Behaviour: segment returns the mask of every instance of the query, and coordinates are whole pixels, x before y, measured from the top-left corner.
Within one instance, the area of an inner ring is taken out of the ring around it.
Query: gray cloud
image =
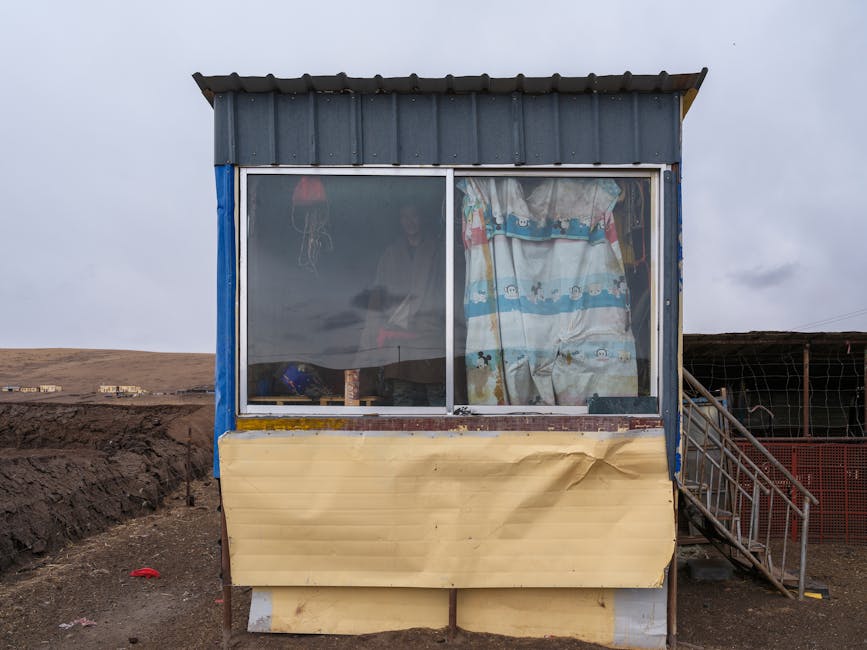
[[[772,266],[758,266],[746,269],[732,271],[726,276],[743,286],[754,289],[764,289],[779,286],[785,284],[796,276],[801,266],[796,262],[787,262]]]

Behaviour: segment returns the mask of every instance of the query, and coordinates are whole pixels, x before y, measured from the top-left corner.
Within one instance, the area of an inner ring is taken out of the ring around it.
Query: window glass
[[[445,177],[276,174],[247,174],[246,273],[247,403],[278,405],[445,406]]]
[[[467,176],[456,181],[455,202],[455,350],[461,362],[455,367],[455,403],[473,405],[584,406],[593,396],[624,397],[650,395],[651,310],[651,189],[650,178],[505,176]]]

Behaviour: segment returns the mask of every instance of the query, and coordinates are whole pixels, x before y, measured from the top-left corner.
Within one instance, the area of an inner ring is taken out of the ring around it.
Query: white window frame
[[[671,168],[666,165],[573,165],[505,167],[501,165],[481,165],[470,167],[421,166],[401,167],[372,165],[361,167],[344,166],[324,167],[292,166],[240,167],[236,206],[238,261],[237,275],[238,305],[236,324],[238,347],[236,351],[237,411],[240,416],[356,416],[360,415],[425,416],[441,416],[479,414],[504,416],[509,415],[582,415],[588,413],[588,406],[468,405],[454,403],[455,351],[454,326],[455,297],[454,284],[454,195],[456,179],[470,176],[563,177],[649,178],[651,187],[651,308],[650,395],[657,398],[659,411],[640,415],[657,416],[663,412],[660,369],[660,353],[663,339],[662,296],[664,260],[662,242],[665,225],[663,172]],[[248,265],[247,208],[248,179],[249,175],[286,175],[443,177],[445,184],[446,206],[445,332],[446,336],[446,406],[440,407],[358,406],[284,405],[251,404],[248,400],[248,346],[247,311],[248,307],[247,276]]]

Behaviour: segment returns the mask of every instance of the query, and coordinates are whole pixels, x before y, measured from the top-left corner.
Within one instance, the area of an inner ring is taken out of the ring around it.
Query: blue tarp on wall
[[[217,438],[225,432],[235,428],[235,312],[236,278],[234,210],[234,167],[230,165],[215,166],[215,174],[217,197],[218,238],[217,275],[217,318],[215,378],[214,467],[214,477],[219,479],[220,473]]]

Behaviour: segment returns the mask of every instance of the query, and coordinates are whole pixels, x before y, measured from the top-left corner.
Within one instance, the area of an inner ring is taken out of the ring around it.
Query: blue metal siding
[[[459,95],[437,94],[290,94],[225,92],[215,95],[215,163],[242,165],[346,165],[369,164],[429,165],[511,165],[671,163],[680,162],[680,93],[550,94],[545,95],[473,93]]]
[[[215,408],[213,462],[214,478],[220,478],[220,472],[217,440],[224,432],[235,429],[236,396],[235,365],[236,353],[235,332],[236,258],[234,180],[235,171],[232,165],[219,165],[215,169],[218,229],[217,280],[217,344],[215,370]]]
[[[664,258],[666,263],[663,275],[663,353],[660,365],[662,380],[663,409],[662,414],[665,431],[670,474],[673,478],[680,461],[678,452],[680,417],[680,381],[678,347],[680,336],[680,282],[679,278],[680,254],[679,192],[680,180],[678,170],[663,172],[663,181],[665,199],[663,208],[665,215],[663,238]]]

